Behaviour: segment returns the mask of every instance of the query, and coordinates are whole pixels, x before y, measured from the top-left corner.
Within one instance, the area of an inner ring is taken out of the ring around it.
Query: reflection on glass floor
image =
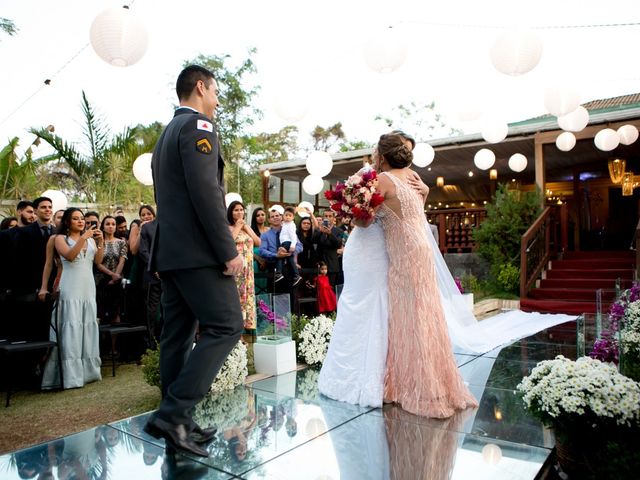
[[[461,372],[480,402],[479,409],[462,412],[447,420],[430,419],[410,414],[392,404],[380,409],[369,409],[330,400],[317,392],[318,371],[310,368],[262,380],[206,400],[196,409],[196,420],[203,426],[216,426],[219,432],[208,447],[210,457],[203,459],[165,453],[164,441],[148,437],[142,430],[148,413],[0,457],[0,479],[38,478],[43,479],[150,479],[195,478],[218,479],[236,478],[255,479],[443,479],[534,479],[555,444],[551,433],[526,413],[514,390],[518,382],[539,361],[560,354],[575,359],[575,322],[570,322],[479,356],[455,354]]]

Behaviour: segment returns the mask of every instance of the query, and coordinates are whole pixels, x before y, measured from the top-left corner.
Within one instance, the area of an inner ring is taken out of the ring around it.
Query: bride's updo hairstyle
[[[393,168],[401,169],[411,165],[413,158],[413,152],[405,144],[404,138],[401,135],[393,133],[381,135],[377,147],[378,154],[381,155],[386,163]]]

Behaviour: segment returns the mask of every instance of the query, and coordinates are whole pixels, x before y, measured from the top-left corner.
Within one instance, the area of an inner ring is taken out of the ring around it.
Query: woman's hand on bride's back
[[[425,200],[428,195],[429,191],[429,187],[424,183],[418,173],[412,171],[407,177],[407,181],[408,185],[418,192]]]

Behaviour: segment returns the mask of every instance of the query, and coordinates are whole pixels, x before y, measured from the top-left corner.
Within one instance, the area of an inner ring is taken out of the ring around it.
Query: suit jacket
[[[40,288],[42,280],[42,275],[46,259],[46,248],[48,237],[44,236],[41,229],[41,225],[36,221],[29,225],[19,228],[15,234],[14,262],[13,263],[13,279],[11,282],[11,289],[20,292],[34,292]],[[50,278],[50,285],[55,276],[55,265]]]
[[[141,226],[138,254],[138,258],[144,268],[144,282],[150,284],[156,284],[161,282],[156,277],[154,272],[148,270],[149,265],[151,248],[157,227],[157,222],[154,218],[154,220]]]
[[[320,248],[320,254],[327,265],[329,272],[338,272],[341,270],[340,266],[340,262],[337,251],[342,245],[341,237],[343,232],[339,228],[334,226],[331,230],[331,234],[321,233],[318,240],[319,250]]]
[[[224,263],[237,256],[237,249],[227,224],[223,184],[224,162],[221,155],[217,133],[211,121],[206,116],[187,108],[179,108],[161,136],[153,152],[152,169],[156,202],[158,209],[156,233],[152,247],[150,271],[161,271],[207,267],[224,267]]]

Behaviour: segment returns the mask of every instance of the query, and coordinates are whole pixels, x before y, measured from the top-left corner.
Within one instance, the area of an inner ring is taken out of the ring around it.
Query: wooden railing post
[[[521,238],[521,261],[520,284],[520,297],[525,298],[530,288],[550,258],[550,251],[551,229],[554,228],[551,214],[552,210],[551,207],[546,207],[541,214],[524,234]],[[536,263],[529,272],[530,248],[534,248],[534,252],[533,258]]]
[[[568,224],[569,220],[568,215],[568,210],[567,203],[563,203],[560,210],[560,217],[561,239],[561,252],[563,253],[568,251]]]

